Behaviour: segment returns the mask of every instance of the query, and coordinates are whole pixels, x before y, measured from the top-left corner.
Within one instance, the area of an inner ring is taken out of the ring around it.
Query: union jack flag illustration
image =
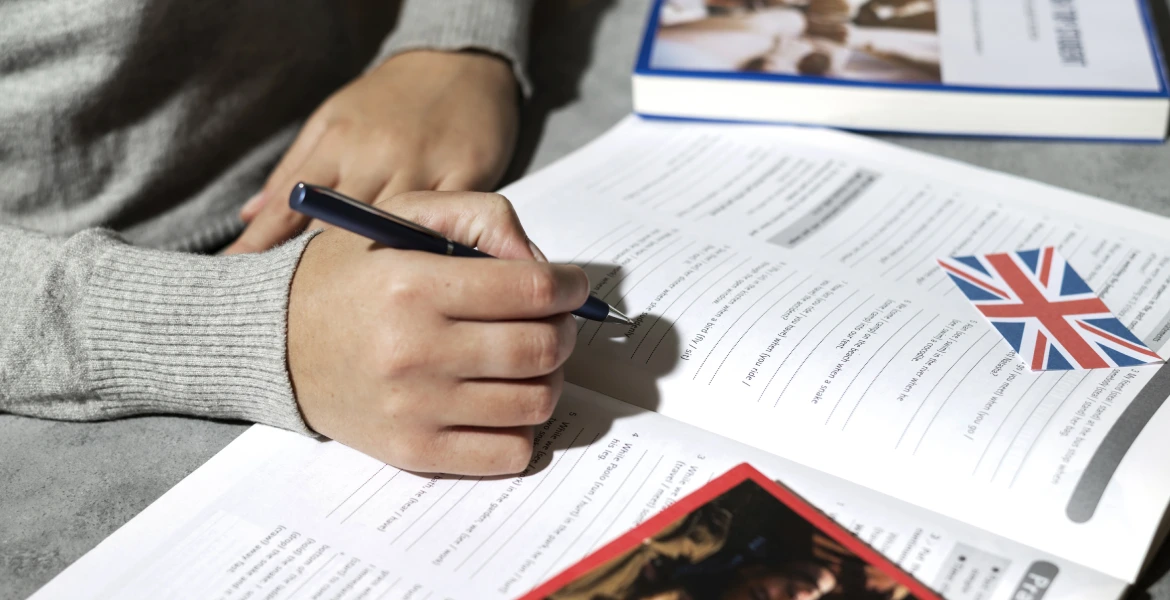
[[[1162,362],[1161,358],[1132,333],[1108,308],[1053,246],[1040,249],[938,259],[939,264],[971,302],[1000,333],[1032,371],[1088,369],[1132,366]]]

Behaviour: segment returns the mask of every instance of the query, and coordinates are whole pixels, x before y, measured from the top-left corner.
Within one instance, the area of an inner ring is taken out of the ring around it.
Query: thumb
[[[263,252],[295,236],[303,230],[310,218],[293,211],[281,204],[273,203],[265,206],[246,227],[238,239],[223,251],[224,254],[233,254]]]
[[[378,204],[379,207],[441,233],[452,240],[502,259],[547,261],[542,253],[529,239],[511,203],[504,197],[498,194],[470,192],[412,192],[398,195]]]
[[[311,219],[289,208],[287,197],[297,180],[329,186],[337,180],[337,164],[330,154],[310,156],[296,173],[291,173],[287,179],[273,178],[269,183],[260,197],[265,199],[238,239],[224,250],[224,254],[234,254],[266,251],[299,234]]]

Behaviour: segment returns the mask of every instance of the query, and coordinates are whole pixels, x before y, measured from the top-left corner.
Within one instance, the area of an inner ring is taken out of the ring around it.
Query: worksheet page
[[[934,261],[940,257],[1056,246],[1125,324],[1155,350],[1166,344],[1170,328],[1170,219],[1035,182],[924,154],[856,135],[819,129],[646,122],[630,119],[559,165],[558,172],[525,179],[516,186],[518,201],[529,202],[529,184],[556,185],[555,202],[576,205],[617,205],[670,214],[705,230],[762,241],[793,250],[806,257],[838,262],[854,273],[898,284],[920,286],[952,300],[965,301]]]
[[[899,150],[852,135],[808,129],[656,123],[631,120],[565,160],[504,190],[518,207],[528,232],[552,260],[580,264],[589,273],[594,293],[636,319],[629,328],[581,321],[569,378],[582,385],[1101,570],[1120,578],[1136,577],[1170,497],[1170,479],[1162,466],[1170,438],[1142,433],[1170,425],[1163,403],[1170,389],[1170,370],[1148,367],[1039,373],[1029,371],[995,329],[957,291],[934,262],[940,256],[1056,244],[1124,322],[1155,349],[1161,348],[1170,310],[1168,245],[1151,234],[1160,219],[1044,186]]]
[[[526,473],[514,477],[466,478],[403,472],[334,442],[324,442],[257,425],[41,590],[34,598],[165,597],[224,599],[377,599],[516,598],[739,462],[748,462],[796,490],[884,554],[952,600],[1016,599],[1021,590],[1049,597],[1095,599],[1120,597],[1126,583],[1057,557],[1016,544],[666,418],[570,385],[554,417],[537,429],[536,451]]]

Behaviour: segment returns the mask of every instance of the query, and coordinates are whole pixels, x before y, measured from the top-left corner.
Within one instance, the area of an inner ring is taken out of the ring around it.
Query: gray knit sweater
[[[301,237],[265,254],[224,257],[197,254],[221,247],[243,229],[236,214],[245,199],[257,192],[308,114],[332,92],[366,68],[395,53],[414,48],[488,50],[522,64],[530,0],[411,0],[399,10],[390,0],[246,0],[230,2],[167,0],[39,0],[0,3],[0,411],[59,419],[88,420],[147,413],[175,413],[247,420],[307,432],[293,397],[286,366],[286,311],[291,277],[308,237]]]

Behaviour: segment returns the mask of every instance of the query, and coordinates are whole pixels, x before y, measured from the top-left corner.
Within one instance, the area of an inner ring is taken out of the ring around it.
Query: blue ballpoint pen
[[[366,204],[347,197],[331,189],[303,183],[296,184],[290,195],[289,204],[292,209],[308,216],[331,224],[389,247],[405,250],[414,250],[460,257],[493,258],[492,256],[448,239],[439,233]],[[576,310],[572,314],[594,321],[629,325],[633,322],[622,313],[595,296],[591,295],[582,307]]]

